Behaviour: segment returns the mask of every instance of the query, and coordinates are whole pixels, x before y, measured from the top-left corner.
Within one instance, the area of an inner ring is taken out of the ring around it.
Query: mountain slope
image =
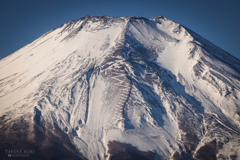
[[[35,148],[35,158],[48,158],[67,159],[122,159],[142,157],[142,159],[204,159],[239,158],[240,118],[240,61],[185,27],[162,16],[150,19],[139,17],[110,17],[104,16],[96,17],[86,16],[76,21],[70,21],[42,36],[13,54],[0,61],[0,79],[1,149],[12,148]]]

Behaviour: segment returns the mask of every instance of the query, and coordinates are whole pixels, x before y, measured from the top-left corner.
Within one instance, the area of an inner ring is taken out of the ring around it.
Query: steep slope
[[[161,16],[149,20],[141,17],[120,17],[114,18],[105,16],[95,17],[86,16],[76,21],[71,21],[47,33],[8,57],[0,61],[0,121],[1,139],[0,144],[3,156],[7,157],[3,149],[35,148],[35,158],[79,159],[126,159],[131,158],[154,159],[239,159],[240,118],[240,61],[185,27]]]

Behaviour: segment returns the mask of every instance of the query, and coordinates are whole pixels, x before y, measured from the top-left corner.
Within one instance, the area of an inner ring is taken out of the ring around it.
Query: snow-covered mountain
[[[76,21],[70,21],[51,31],[7,57],[0,61],[0,146],[2,157],[9,159],[4,150],[9,149],[34,149],[35,153],[29,156],[35,159],[87,159],[91,160],[100,159],[170,159],[174,160],[197,159],[201,160],[222,159],[240,159],[240,97],[240,60],[234,57],[187,28],[162,16],[151,19],[139,17],[128,17],[86,16]]]

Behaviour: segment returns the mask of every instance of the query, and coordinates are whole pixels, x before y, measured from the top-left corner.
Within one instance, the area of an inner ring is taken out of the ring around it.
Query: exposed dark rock
[[[182,109],[182,111],[178,113],[179,124],[179,128],[186,134],[183,134],[181,135],[182,139],[182,147],[183,151],[187,153],[189,157],[192,157],[191,151],[195,150],[196,146],[197,148],[198,142],[199,140],[195,130],[196,126],[196,122],[194,121],[202,121],[200,117],[193,117],[195,116],[189,117],[187,117],[183,114],[186,114],[188,111],[190,116],[191,115],[189,111],[185,109]]]
[[[109,149],[108,153],[110,153],[110,160],[153,160],[155,156],[155,153],[151,151],[146,151],[148,152],[141,151],[129,144],[125,143],[118,142],[116,141],[110,141],[108,145]]]
[[[201,147],[195,152],[194,157],[197,160],[215,160],[217,159],[216,154],[217,154],[219,149],[222,149],[223,144],[222,142],[218,142],[215,140],[212,141],[207,143],[205,143],[205,145]]]
[[[231,160],[237,160],[237,156],[235,155],[230,155],[229,158]]]
[[[188,159],[178,152],[176,151],[171,158],[173,160],[188,160]]]
[[[5,150],[34,150],[34,153],[30,154],[26,157],[22,156],[27,154],[19,154],[20,156],[15,157],[14,159],[21,160],[27,158],[37,160],[45,160],[49,159],[54,160],[54,159],[61,160],[80,160],[85,159],[76,149],[74,145],[71,142],[68,136],[62,131],[60,129],[57,125],[54,125],[54,130],[52,125],[44,122],[41,118],[41,112],[35,109],[35,116],[28,114],[24,116],[18,118],[9,122],[2,123],[7,117],[3,115],[0,119],[0,124],[2,124],[0,131],[0,154],[1,160],[8,159],[10,155]],[[14,155],[16,156],[17,154],[12,154],[12,158]]]

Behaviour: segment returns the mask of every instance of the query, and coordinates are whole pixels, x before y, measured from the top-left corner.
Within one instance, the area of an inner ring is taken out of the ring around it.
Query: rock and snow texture
[[[129,159],[139,157],[143,159],[240,159],[240,87],[240,61],[187,28],[162,16],[151,19],[139,17],[112,17],[102,16],[96,17],[86,16],[78,20],[69,22],[45,34],[16,52],[0,61],[0,148],[35,148],[35,158],[80,159]]]

